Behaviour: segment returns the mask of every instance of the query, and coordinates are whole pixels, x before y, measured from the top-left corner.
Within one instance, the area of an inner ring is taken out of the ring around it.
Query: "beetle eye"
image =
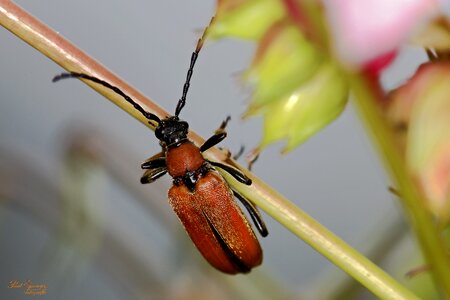
[[[158,127],[155,130],[155,134],[158,139],[161,140],[164,134],[164,130],[162,128]]]

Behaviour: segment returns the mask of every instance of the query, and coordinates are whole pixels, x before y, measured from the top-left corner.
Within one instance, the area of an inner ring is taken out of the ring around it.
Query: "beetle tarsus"
[[[232,159],[233,157],[233,160],[237,160],[241,157],[245,150],[245,146],[243,145],[242,144],[238,152],[234,155],[233,155]]]
[[[219,127],[215,132],[215,133],[219,133],[224,131],[228,123],[231,119],[232,118],[228,115],[224,121],[222,121],[221,125]]]

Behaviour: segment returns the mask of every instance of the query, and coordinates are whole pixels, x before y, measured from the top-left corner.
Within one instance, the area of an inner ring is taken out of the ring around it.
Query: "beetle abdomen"
[[[191,193],[185,185],[173,186],[169,191],[169,201],[192,240],[201,253],[210,264],[221,271],[229,274],[246,273],[262,263],[262,251],[258,241],[250,225],[234,200],[230,188],[217,171],[212,170],[198,180],[194,193]]]

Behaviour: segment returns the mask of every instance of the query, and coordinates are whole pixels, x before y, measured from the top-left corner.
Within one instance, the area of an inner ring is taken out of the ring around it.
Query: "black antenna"
[[[200,39],[198,40],[197,45],[195,50],[192,54],[191,59],[190,66],[188,70],[185,83],[183,87],[183,91],[182,96],[179,100],[177,104],[175,112],[175,116],[178,117],[179,114],[185,105],[186,101],[186,96],[190,86],[190,81],[193,73],[193,69],[199,53],[204,43],[208,29],[211,25],[214,19],[214,17],[213,17],[210,22],[208,26],[205,28],[203,33]]]
[[[137,103],[130,97],[117,87],[112,85],[105,81],[95,77],[83,73],[72,72],[68,73],[63,73],[54,77],[52,81],[56,82],[62,79],[71,78],[80,78],[92,81],[112,90],[116,93],[120,95],[137,110],[146,118],[151,121],[157,121],[155,122],[160,123],[159,117],[151,113],[146,111]]]

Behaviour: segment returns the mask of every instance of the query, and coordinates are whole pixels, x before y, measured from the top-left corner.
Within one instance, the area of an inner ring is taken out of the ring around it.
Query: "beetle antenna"
[[[190,81],[193,73],[193,69],[199,53],[204,43],[208,29],[211,25],[214,19],[214,17],[213,17],[210,22],[208,26],[205,28],[203,33],[200,39],[198,40],[196,48],[191,57],[190,66],[188,70],[185,83],[184,83],[182,96],[179,100],[176,108],[175,115],[177,118],[179,114],[183,108],[185,106],[187,93],[189,89],[190,85]]]
[[[121,96],[137,110],[146,118],[151,121],[155,121],[158,123],[160,122],[160,118],[154,114],[146,111],[137,103],[130,97],[117,87],[112,85],[109,83],[96,77],[85,74],[83,73],[72,72],[68,73],[63,73],[54,77],[51,81],[56,82],[62,79],[71,78],[80,78],[92,81],[110,89]]]

